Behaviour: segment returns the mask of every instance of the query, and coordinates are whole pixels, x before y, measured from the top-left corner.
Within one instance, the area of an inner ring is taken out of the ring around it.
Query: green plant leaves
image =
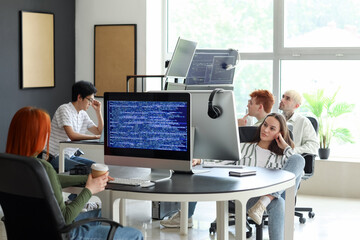
[[[342,103],[338,103],[329,111],[328,112],[329,117],[335,118],[343,114],[352,112],[355,106],[354,104]]]
[[[333,136],[339,139],[344,142],[354,143],[351,133],[349,130],[350,129],[344,128],[337,128],[332,131]]]
[[[340,89],[339,87],[334,94],[329,97],[325,95],[325,89],[319,89],[314,93],[310,94],[305,92],[303,95],[306,101],[305,107],[309,109],[313,113],[317,119],[319,123],[319,128],[320,148],[329,148],[332,137],[334,137],[344,142],[354,143],[351,133],[348,128],[334,128],[333,124],[333,120],[338,117],[346,113],[352,112],[356,104],[351,104],[344,102],[336,103],[336,96]]]

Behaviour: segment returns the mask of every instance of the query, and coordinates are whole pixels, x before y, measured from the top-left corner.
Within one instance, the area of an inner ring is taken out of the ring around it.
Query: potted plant
[[[324,89],[320,89],[311,94],[305,93],[303,95],[307,103],[305,106],[307,108],[314,114],[317,119],[319,123],[319,141],[320,139],[319,157],[322,159],[326,159],[329,157],[330,149],[330,144],[333,137],[337,138],[342,141],[345,142],[353,143],[352,136],[349,129],[334,126],[334,120],[341,115],[352,112],[355,105],[342,102],[337,103],[335,99],[339,90],[339,89],[330,97],[324,95]]]

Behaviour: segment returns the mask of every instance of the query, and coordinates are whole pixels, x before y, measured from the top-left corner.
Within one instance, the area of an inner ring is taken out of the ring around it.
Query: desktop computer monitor
[[[164,77],[171,78],[178,78],[185,79],[185,76],[186,78],[191,63],[196,49],[197,43],[197,42],[186,40],[179,37],[175,48],[171,59]]]
[[[155,181],[171,177],[171,170],[182,172],[197,172],[192,167],[192,158],[227,160],[240,160],[239,134],[236,117],[234,97],[233,92],[225,90],[209,91],[197,91],[167,91],[140,93],[104,93],[104,120],[105,124],[104,139],[104,164],[113,165],[152,168],[148,179]],[[213,108],[220,109],[221,113],[215,118],[209,116],[209,99]]]
[[[194,129],[194,141],[193,158],[224,160],[232,160],[236,161],[240,160],[241,153],[239,139],[239,134],[236,113],[234,95],[232,90],[222,90],[218,89],[213,91],[205,90],[197,90],[187,91],[191,93],[192,101],[192,125]],[[219,114],[215,114],[216,119],[209,116],[209,110],[212,111],[212,108],[217,108]]]
[[[191,122],[191,94],[186,92],[180,93],[171,92],[143,93],[112,93],[106,92],[104,95],[104,120],[105,124],[104,139],[104,160],[105,164],[114,165],[151,168],[151,173],[148,177],[149,180],[155,181],[171,177],[171,170],[182,171],[191,171],[191,160],[192,152],[191,137],[192,133]]]
[[[212,90],[216,88],[221,88],[226,89],[233,90],[233,82],[235,71],[235,67],[239,59],[239,55],[238,51],[231,49],[197,49],[195,53],[189,69],[188,73],[186,77],[186,89],[191,90]]]

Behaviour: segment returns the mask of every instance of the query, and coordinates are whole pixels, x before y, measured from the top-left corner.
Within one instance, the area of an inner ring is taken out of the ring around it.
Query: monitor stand
[[[209,170],[207,169],[202,169],[198,166],[192,166],[193,155],[191,158],[191,169],[189,173],[195,174],[200,173],[209,172]],[[195,127],[192,127],[191,140],[192,145],[192,149],[194,150],[195,144],[194,145],[195,141],[195,137],[196,129]],[[192,153],[194,152],[193,150]]]
[[[152,182],[157,182],[170,179],[172,176],[173,171],[168,169],[159,169],[151,168],[151,172],[150,173],[146,178]]]

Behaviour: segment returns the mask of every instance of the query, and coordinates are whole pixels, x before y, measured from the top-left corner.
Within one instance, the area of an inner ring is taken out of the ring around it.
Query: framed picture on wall
[[[94,84],[98,91],[97,96],[103,96],[105,92],[126,92],[126,77],[129,75],[136,75],[136,24],[121,24],[117,25],[94,25]],[[133,91],[133,82],[129,85],[129,89]]]
[[[20,70],[21,76],[20,85],[22,89],[28,88],[32,88],[55,87],[55,67],[54,63],[55,59],[54,46],[54,13],[52,13],[20,11],[20,56],[20,66],[21,64]]]

